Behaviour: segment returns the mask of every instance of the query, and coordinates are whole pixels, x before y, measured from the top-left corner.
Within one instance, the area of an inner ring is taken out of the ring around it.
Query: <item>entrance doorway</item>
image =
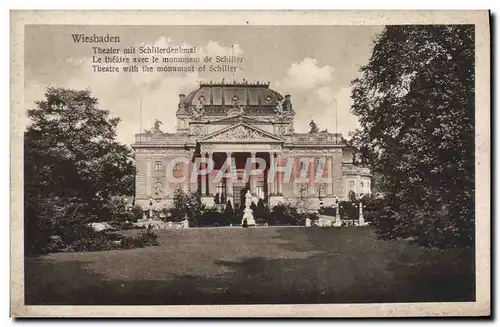
[[[235,184],[233,187],[234,197],[233,195],[235,206],[236,206],[240,208],[244,208],[245,204],[245,196],[248,189],[244,184]]]

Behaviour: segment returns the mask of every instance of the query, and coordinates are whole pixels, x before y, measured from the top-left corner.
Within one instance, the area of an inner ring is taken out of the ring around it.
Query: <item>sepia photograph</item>
[[[94,316],[92,309],[129,306],[110,314],[105,308],[99,315],[143,315],[138,306],[161,307],[168,316],[194,316],[207,314],[215,304],[247,316],[273,316],[273,305],[288,305],[278,316],[343,316],[357,309],[355,316],[490,315],[489,108],[489,13],[475,12],[426,13],[406,22],[389,12],[358,24],[354,13],[345,12],[333,21],[326,12],[316,12],[316,19],[303,12],[263,12],[251,22],[249,13],[194,12],[188,24],[185,12],[145,12],[133,19],[124,13],[123,24],[106,12],[81,12],[63,24],[57,12],[12,12],[12,82],[19,98],[12,95],[12,164],[19,163],[11,181],[13,203],[20,211],[12,216],[11,314],[24,316],[74,315],[69,309],[88,308],[81,316]],[[227,17],[231,24],[217,23],[215,17]],[[303,23],[289,23],[293,17],[304,17]],[[314,313],[315,306],[335,309]],[[202,304],[204,311],[189,311]]]

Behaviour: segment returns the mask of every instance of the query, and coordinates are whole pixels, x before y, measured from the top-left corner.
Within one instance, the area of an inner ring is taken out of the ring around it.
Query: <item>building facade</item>
[[[180,189],[185,192],[196,191],[200,192],[204,203],[210,206],[219,201],[225,203],[229,200],[236,208],[245,202],[244,194],[249,189],[256,203],[260,197],[271,206],[284,202],[295,202],[300,199],[309,201],[311,207],[334,205],[336,199],[346,200],[350,191],[360,194],[369,194],[371,178],[369,169],[354,165],[354,155],[341,134],[322,130],[311,120],[309,133],[296,133],[294,129],[294,112],[290,95],[282,95],[270,88],[268,83],[231,82],[201,83],[199,88],[186,95],[180,94],[176,116],[176,132],[170,133],[161,131],[161,121],[156,121],[151,129],[136,135],[134,144],[136,168],[135,203],[144,207],[152,205],[156,208],[167,207],[172,204],[175,190]]]

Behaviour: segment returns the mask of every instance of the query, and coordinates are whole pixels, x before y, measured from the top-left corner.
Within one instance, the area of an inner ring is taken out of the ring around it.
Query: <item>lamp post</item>
[[[336,207],[336,218],[335,225],[337,226],[341,226],[340,211],[339,205],[340,206],[338,197],[337,195],[335,199]]]
[[[362,195],[360,195],[359,200],[359,226],[364,226],[365,222],[364,223],[363,210]]]

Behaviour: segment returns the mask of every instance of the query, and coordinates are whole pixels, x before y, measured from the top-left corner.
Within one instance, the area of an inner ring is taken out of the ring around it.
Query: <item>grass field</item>
[[[25,260],[25,284],[26,304],[184,304],[331,303],[441,301],[471,301],[475,299],[474,250],[454,250],[444,251],[420,248],[403,242],[377,240],[370,228],[270,228],[225,228],[170,230],[157,231],[161,239],[161,246],[128,250],[85,253],[61,253]],[[138,231],[127,231],[128,235]]]

